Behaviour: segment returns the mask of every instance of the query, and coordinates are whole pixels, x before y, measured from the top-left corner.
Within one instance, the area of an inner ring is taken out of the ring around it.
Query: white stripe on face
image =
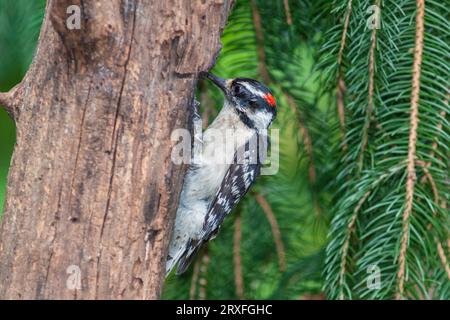
[[[239,83],[241,84],[249,91],[253,94],[256,95],[261,96],[259,97],[264,97],[264,93],[261,91],[257,89],[248,83],[244,82]]]

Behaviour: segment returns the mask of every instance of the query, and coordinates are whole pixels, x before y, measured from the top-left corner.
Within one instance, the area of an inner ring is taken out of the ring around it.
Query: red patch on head
[[[276,101],[272,94],[269,93],[264,96],[264,98],[267,102],[270,105],[274,107],[276,106]]]

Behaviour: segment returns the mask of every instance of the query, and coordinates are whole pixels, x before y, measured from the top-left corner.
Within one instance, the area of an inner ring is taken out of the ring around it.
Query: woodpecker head
[[[276,102],[270,90],[265,86],[256,80],[247,78],[225,79],[220,78],[208,72],[205,76],[209,79],[224,92],[226,101],[232,106],[239,116],[242,121],[249,127],[255,129],[267,129],[275,118],[276,114]]]

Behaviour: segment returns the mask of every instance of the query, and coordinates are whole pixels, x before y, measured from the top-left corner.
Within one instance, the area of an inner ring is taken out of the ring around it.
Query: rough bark
[[[173,129],[186,126],[191,103],[199,72],[208,70],[213,64],[220,45],[220,36],[233,1],[219,0],[197,1],[175,0],[168,1],[120,0],[86,1],[78,0],[49,0],[35,59],[24,80],[12,93],[0,95],[0,99],[16,122],[17,140],[10,169],[4,213],[0,231],[0,299],[154,299],[160,296],[164,273],[165,258],[184,172],[183,167],[172,164],[170,157],[172,146],[170,136]],[[66,29],[67,7],[74,4],[81,6],[81,30]],[[81,289],[71,283],[78,274],[70,273],[80,269]]]

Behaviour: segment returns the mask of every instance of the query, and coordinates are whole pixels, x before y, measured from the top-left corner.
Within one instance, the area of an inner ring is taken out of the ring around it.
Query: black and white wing
[[[259,174],[263,160],[261,155],[259,155],[258,149],[259,141],[254,149],[250,149],[249,142],[236,151],[233,162],[229,167],[225,175],[220,187],[215,196],[210,206],[203,225],[202,233],[198,240],[192,239],[188,242],[185,252],[178,265],[177,274],[183,273],[188,267],[195,255],[202,245],[208,241],[216,235],[225,218],[245,195]]]

